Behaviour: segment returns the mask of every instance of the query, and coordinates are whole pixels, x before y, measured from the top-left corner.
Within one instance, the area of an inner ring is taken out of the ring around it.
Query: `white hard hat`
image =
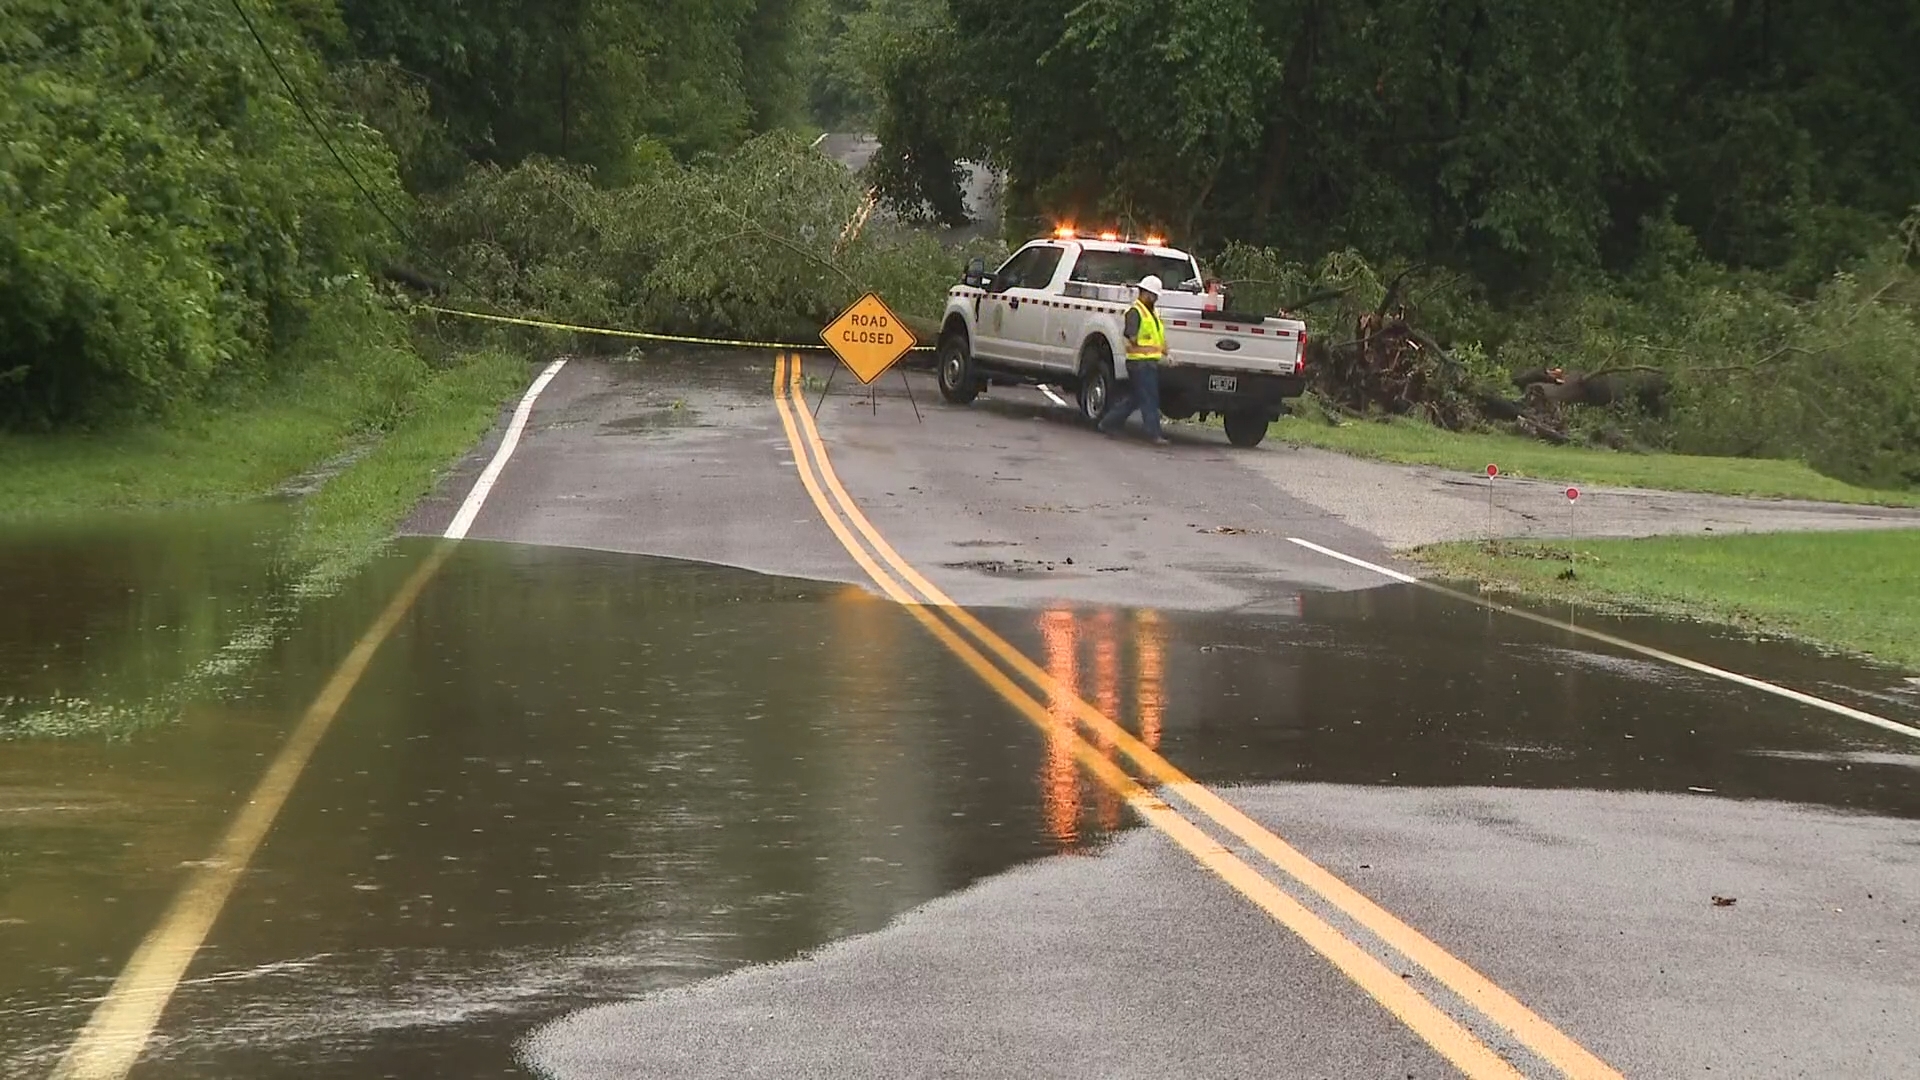
[[[1160,278],[1156,275],[1148,275],[1139,282],[1137,287],[1140,291],[1150,293],[1157,296],[1162,292],[1163,284]]]

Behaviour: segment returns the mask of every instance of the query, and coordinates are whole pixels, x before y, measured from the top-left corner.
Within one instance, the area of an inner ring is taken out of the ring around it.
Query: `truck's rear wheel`
[[[1097,426],[1113,407],[1116,391],[1111,358],[1103,349],[1089,349],[1082,362],[1080,382],[1078,390],[1078,402],[1083,419]]]
[[[941,340],[938,351],[938,381],[941,394],[948,402],[961,405],[970,404],[978,395],[980,388],[965,335],[954,333],[946,336]]]
[[[1223,421],[1228,439],[1233,446],[1250,449],[1260,444],[1266,436],[1269,423],[1266,413],[1259,411],[1236,411],[1224,414]]]

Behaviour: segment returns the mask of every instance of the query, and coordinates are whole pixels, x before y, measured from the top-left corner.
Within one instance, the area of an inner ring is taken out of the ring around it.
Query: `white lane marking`
[[[1442,587],[1385,567],[1359,559],[1300,538],[1289,537],[1289,542],[1404,583],[1420,585],[1446,595],[1543,625],[1570,632],[1655,659],[1910,737],[1920,739],[1920,728],[1787,687],[1697,661],[1598,631]]]
[[[517,407],[495,455],[475,483],[468,496],[443,535],[448,539],[463,539],[480,511],[509,458],[514,453],[538,397],[566,363],[564,357],[549,364],[531,385]]]
[[[1363,560],[1348,555],[1300,538],[1288,537],[1290,542],[1327,556],[1394,579],[1404,583],[1419,584],[1418,578]]]
[[[810,144],[810,148],[816,149],[828,138],[830,133],[823,132]]]
[[[1057,405],[1063,407],[1068,407],[1068,402],[1058,395],[1051,386],[1043,384],[1038,387],[1043,394]]]

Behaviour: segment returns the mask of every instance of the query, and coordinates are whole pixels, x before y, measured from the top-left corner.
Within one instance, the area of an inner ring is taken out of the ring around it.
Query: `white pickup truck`
[[[967,405],[989,384],[1048,384],[1075,391],[1081,415],[1096,424],[1118,398],[1127,377],[1122,323],[1135,298],[1134,284],[1152,274],[1167,284],[1156,305],[1167,331],[1168,352],[1160,374],[1162,415],[1174,420],[1219,413],[1233,445],[1250,448],[1263,440],[1269,423],[1285,412],[1284,400],[1301,395],[1305,386],[1306,326],[1295,319],[1241,315],[1223,311],[1221,295],[1206,291],[1198,263],[1185,252],[1154,243],[1082,238],[1064,230],[1056,236],[1028,243],[991,274],[977,258],[967,268],[963,283],[949,291],[937,353],[940,390],[948,402]]]

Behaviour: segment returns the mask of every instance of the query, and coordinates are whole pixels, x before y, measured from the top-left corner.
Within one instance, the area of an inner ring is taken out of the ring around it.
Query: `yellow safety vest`
[[[1127,344],[1126,360],[1137,362],[1150,362],[1163,360],[1166,354],[1165,333],[1163,324],[1155,311],[1148,308],[1141,300],[1136,300],[1133,309],[1139,316],[1139,327],[1134,341]]]

